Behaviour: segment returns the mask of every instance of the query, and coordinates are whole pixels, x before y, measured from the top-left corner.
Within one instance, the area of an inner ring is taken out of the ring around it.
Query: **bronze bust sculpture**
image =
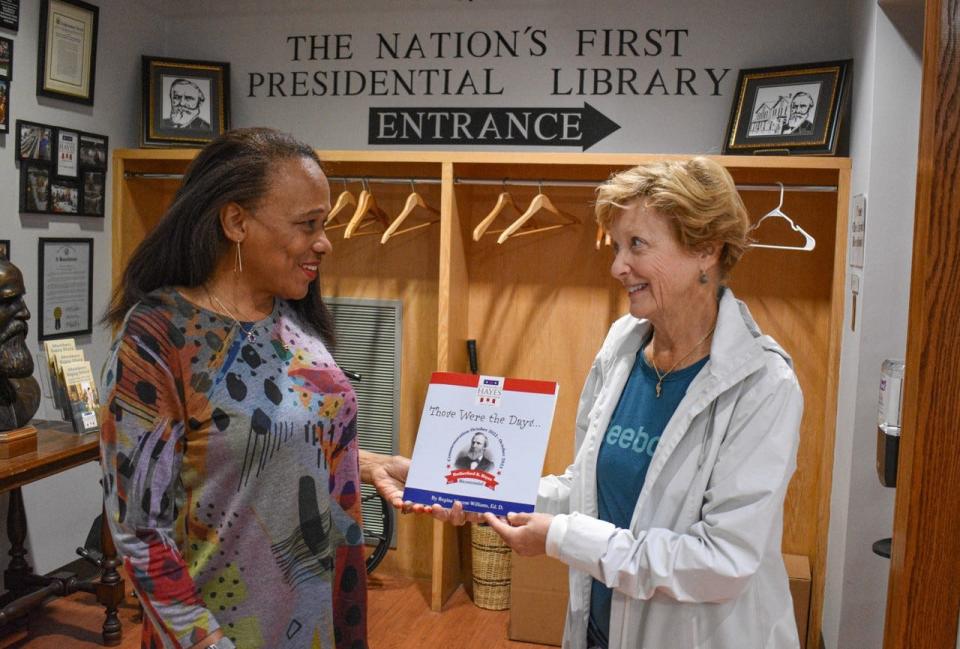
[[[20,270],[10,262],[0,259],[0,432],[20,428],[28,423],[39,407],[41,394],[39,385],[32,375],[34,366],[26,341],[30,313],[24,301],[25,288]]]

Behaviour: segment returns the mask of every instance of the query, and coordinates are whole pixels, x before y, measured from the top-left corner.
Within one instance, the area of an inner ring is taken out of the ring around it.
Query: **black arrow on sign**
[[[621,127],[586,102],[582,108],[500,108],[394,107],[370,107],[368,144],[379,145],[479,145],[502,146],[578,146],[585,151]]]

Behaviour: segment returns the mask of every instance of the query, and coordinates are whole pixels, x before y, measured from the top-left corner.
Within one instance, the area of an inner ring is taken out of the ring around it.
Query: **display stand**
[[[36,449],[9,459],[0,460],[0,492],[10,492],[6,525],[7,536],[11,546],[9,553],[11,558],[3,577],[6,592],[0,599],[0,635],[16,627],[16,622],[51,596],[64,596],[80,591],[93,593],[106,610],[103,632],[103,643],[109,647],[121,642],[121,629],[117,609],[123,598],[124,588],[123,580],[118,571],[119,563],[107,525],[103,526],[101,536],[104,557],[98,562],[99,573],[90,579],[79,579],[75,574],[64,572],[45,577],[35,574],[27,559],[25,543],[27,535],[27,521],[21,487],[36,480],[50,476],[99,458],[99,436],[95,433],[83,435],[73,433],[69,423],[34,420]]]

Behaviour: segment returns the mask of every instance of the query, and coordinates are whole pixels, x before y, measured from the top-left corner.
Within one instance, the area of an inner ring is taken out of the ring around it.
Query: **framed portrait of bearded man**
[[[141,146],[178,146],[199,147],[210,141],[230,128],[229,63],[142,56],[142,81]]]

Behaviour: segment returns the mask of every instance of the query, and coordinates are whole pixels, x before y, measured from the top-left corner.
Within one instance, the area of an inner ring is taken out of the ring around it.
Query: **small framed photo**
[[[0,37],[0,79],[12,80],[13,43],[11,39]]]
[[[104,216],[105,173],[97,171],[84,171],[82,180],[83,184],[82,201],[82,207],[81,214],[88,216]]]
[[[76,180],[64,179],[55,179],[50,182],[50,193],[51,207],[50,211],[57,214],[71,214],[76,215],[80,213],[80,185]]]
[[[46,213],[52,211],[50,200],[50,174],[49,165],[23,161],[21,167],[20,211],[32,213]]]
[[[10,261],[10,240],[0,239],[0,260]]]
[[[723,154],[754,154],[777,153],[819,155],[832,155],[836,154],[849,92],[851,60],[741,70],[723,148]]]
[[[37,83],[37,95],[55,98],[90,105],[94,104],[94,94],[99,7],[79,0],[40,0],[41,7]]]
[[[82,167],[105,170],[107,165],[107,158],[108,140],[106,136],[96,136],[89,134],[80,134],[80,141],[79,162]]]
[[[38,340],[42,340],[92,333],[92,294],[93,238],[62,239],[58,238],[39,238],[39,325]]]
[[[10,81],[7,79],[0,79],[0,133],[9,133],[10,93]]]
[[[47,125],[34,123],[21,120],[17,120],[16,145],[18,160],[32,160],[52,162],[53,137],[53,127]]]
[[[161,145],[202,146],[230,128],[229,91],[229,64],[222,62],[197,61],[143,56],[142,60],[143,96],[141,139],[141,146]]]
[[[65,177],[77,177],[78,147],[79,136],[78,132],[62,129],[58,129],[57,134],[57,175]]]
[[[20,0],[0,0],[0,28],[8,29],[14,32],[18,32],[19,26]]]

